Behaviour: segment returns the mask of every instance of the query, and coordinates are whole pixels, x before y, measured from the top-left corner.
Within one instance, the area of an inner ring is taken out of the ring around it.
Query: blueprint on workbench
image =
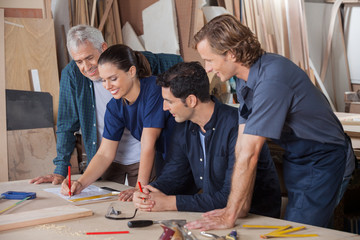
[[[71,200],[74,200],[84,198],[90,198],[96,196],[112,193],[110,191],[102,189],[102,188],[92,185],[91,185],[84,189],[80,192],[82,193],[71,196],[71,198],[62,194],[61,193],[61,187],[55,188],[50,188],[44,189],[44,191],[55,194],[66,200],[70,202],[74,202]],[[81,201],[90,201],[108,198],[113,197],[111,196],[107,196],[103,197],[94,199],[85,199]]]

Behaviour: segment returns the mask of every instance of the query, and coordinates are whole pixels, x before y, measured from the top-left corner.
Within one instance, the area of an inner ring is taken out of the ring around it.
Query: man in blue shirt
[[[61,75],[59,105],[57,127],[57,155],[54,161],[56,167],[53,174],[38,177],[31,180],[30,183],[47,183],[60,184],[67,175],[67,168],[70,164],[70,156],[74,149],[76,141],[74,133],[81,129],[82,136],[87,157],[89,163],[95,154],[99,145],[103,127],[104,115],[107,102],[104,98],[109,100],[113,97],[102,85],[97,68],[97,62],[100,55],[108,47],[104,40],[102,34],[98,29],[84,25],[79,25],[70,29],[68,35],[68,50],[73,59],[63,70]],[[120,161],[127,160],[138,165],[140,153],[140,142],[126,132],[121,140],[115,161],[119,159]],[[154,54],[150,52],[142,52],[149,62],[153,74],[156,75],[166,70],[171,66],[183,60],[179,55],[166,54]],[[112,172],[108,174],[110,180],[115,178],[113,175],[119,174],[119,165],[115,162],[110,166]],[[135,151],[124,151],[130,147]],[[124,169],[124,164],[120,166]]]
[[[143,187],[144,193],[136,192],[133,199],[135,206],[145,211],[165,211],[169,210],[188,211],[198,211],[202,212],[225,207],[230,191],[230,185],[235,156],[234,152],[237,137],[238,119],[236,108],[220,103],[216,98],[209,95],[209,80],[203,67],[196,62],[180,63],[171,68],[166,72],[158,76],[156,83],[162,87],[162,93],[164,100],[164,110],[169,110],[178,123],[173,131],[173,136],[166,164],[160,176],[151,184]],[[251,212],[273,217],[279,217],[281,200],[279,184],[277,174],[268,149],[264,144],[257,168],[257,172],[254,195],[251,207]]]
[[[260,44],[249,28],[241,24],[235,17],[228,15],[223,15],[213,19],[202,28],[195,36],[196,49],[205,61],[205,67],[208,72],[212,71],[220,77],[222,81],[226,81],[232,77],[236,77],[237,95],[240,106],[238,110],[239,116],[239,134],[236,147],[237,151],[230,196],[226,208],[213,211],[204,215],[203,219],[189,223],[186,227],[193,228],[209,229],[218,228],[229,228],[233,227],[238,217],[244,217],[248,211],[253,187],[253,180],[260,150],[268,137],[284,148],[283,167],[284,179],[288,194],[288,202],[285,214],[285,219],[302,223],[320,226],[328,226],[334,209],[339,201],[350,177],[354,169],[355,159],[349,139],[343,131],[341,124],[332,111],[325,97],[311,82],[306,73],[288,59],[278,55],[264,52],[261,48]]]

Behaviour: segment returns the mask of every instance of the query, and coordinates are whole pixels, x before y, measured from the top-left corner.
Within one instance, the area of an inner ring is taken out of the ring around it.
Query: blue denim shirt
[[[200,126],[189,121],[177,125],[173,131],[173,139],[168,156],[166,164],[161,174],[155,182],[150,184],[167,195],[176,195],[176,206],[179,211],[192,211],[203,212],[215,209],[223,208],[226,206],[231,187],[231,179],[233,167],[235,160],[235,149],[238,133],[238,118],[237,109],[221,103],[214,98],[212,98],[215,102],[215,107],[214,112],[210,120],[204,127],[206,131],[205,135],[206,167],[204,165],[204,156],[199,136]],[[252,206],[253,212],[269,216],[278,217],[280,210],[280,202],[281,200],[279,184],[275,168],[266,144],[260,156],[254,195],[256,195],[255,202],[266,202],[267,207]]]
[[[87,156],[88,164],[95,154],[98,148],[96,127],[97,129],[96,118],[95,98],[92,81],[84,76],[80,71],[75,62],[71,61],[62,71],[61,76],[57,128],[56,134],[57,136],[57,156],[53,161],[56,167],[54,173],[59,174],[63,176],[67,176],[67,168],[70,164],[70,158],[76,143],[74,133],[81,129],[84,145]],[[182,56],[171,54],[154,54],[150,52],[142,52],[149,62],[154,76],[166,70],[175,64],[183,61]]]

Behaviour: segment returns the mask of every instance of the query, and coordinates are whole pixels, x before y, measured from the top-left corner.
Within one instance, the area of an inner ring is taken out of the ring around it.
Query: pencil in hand
[[[68,182],[69,188],[69,196],[71,199],[71,166],[68,166],[68,179],[69,177],[68,181],[70,182]]]
[[[141,193],[143,193],[142,187],[140,182],[138,180],[138,185]],[[141,199],[145,201],[145,199],[143,198]]]

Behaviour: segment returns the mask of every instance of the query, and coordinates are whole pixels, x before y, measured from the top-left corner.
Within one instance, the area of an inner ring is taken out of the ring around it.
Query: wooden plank
[[[115,33],[116,39],[116,43],[120,44],[123,43],[123,39],[121,27],[120,13],[119,8],[118,0],[114,0],[113,5],[113,9],[112,7],[113,13],[113,18]]]
[[[30,18],[43,18],[43,13],[42,9],[35,9],[17,8],[6,8],[4,9],[5,13],[5,17]]]
[[[241,14],[240,11],[241,9],[240,4],[240,0],[234,0],[234,15],[240,22],[241,18]]]
[[[301,26],[300,19],[301,19],[299,2],[297,1],[291,0],[287,0],[287,6],[289,30],[288,35],[289,33],[290,51],[290,59],[296,64],[300,67],[304,67],[305,66],[304,59],[303,50],[302,52],[303,47]]]
[[[227,10],[232,14],[230,15],[234,15],[234,0],[224,0],[226,10]]]
[[[337,14],[337,13],[342,2],[342,0],[336,0],[332,8],[329,26],[329,30],[328,32],[326,48],[324,52],[322,65],[320,73],[320,76],[323,81],[325,80],[328,64],[328,62],[331,50],[331,44],[334,31],[335,22]]]
[[[46,15],[45,8],[44,0],[3,0],[1,1],[0,2],[0,7],[5,8],[19,8],[42,9],[42,16],[44,16]]]
[[[99,26],[99,28],[97,28],[101,31],[103,30],[105,23],[107,19],[113,3],[113,0],[107,0],[106,3],[106,7],[104,13],[104,14],[101,19]]]
[[[344,32],[342,18],[340,11],[338,11],[339,29],[340,29],[339,33],[341,42],[341,47],[343,50],[345,66],[346,77],[348,85],[347,87],[350,91],[354,91],[353,90],[351,82],[350,71],[348,59],[347,53],[347,49],[344,36]]]
[[[113,9],[115,0],[112,1],[112,6],[105,22],[104,31],[104,33],[105,43],[106,41],[109,46],[116,44],[117,42],[115,30],[114,23],[114,17],[112,9]]]
[[[70,0],[68,0],[68,4],[69,20],[69,25],[70,27],[74,26],[73,23],[73,15],[72,8],[73,10],[72,5],[72,1]]]
[[[39,128],[37,129],[31,129],[7,131],[8,151],[8,163],[9,175],[8,177],[10,181],[19,180],[30,179],[36,176],[45,175],[53,172],[54,166],[52,161],[56,156],[56,145],[54,132],[54,128]]]
[[[193,38],[193,36],[190,36],[191,21],[193,10],[192,12],[193,8],[194,1],[175,0],[175,5],[177,21],[178,25],[179,43],[181,56],[183,57],[184,61],[199,61],[200,63],[204,63],[204,60],[202,60],[199,54],[193,47],[189,47],[188,42],[189,42],[189,38]]]
[[[0,231],[2,231],[21,228],[31,226],[49,223],[62,221],[84,217],[93,215],[93,212],[89,209],[79,207],[71,205],[66,205],[62,206],[40,209],[19,213],[0,215]],[[35,200],[30,200],[28,201],[37,201]]]
[[[5,54],[4,31],[4,10],[0,8],[0,112],[3,114],[0,114],[0,153],[1,151],[0,158],[0,182],[8,181],[8,170],[7,139],[6,128],[7,130],[6,121],[6,111],[5,82]]]
[[[51,4],[51,0],[44,0],[45,16],[45,18],[52,19],[53,17],[52,18]]]
[[[17,24],[19,25],[5,24],[5,44],[6,78],[6,89],[25,90],[31,90],[31,82],[28,73],[29,69],[38,69],[41,87],[44,92],[49,92],[53,98],[54,122],[56,125],[57,117],[57,113],[59,98],[59,79],[56,52],[55,40],[54,23],[52,19],[9,18],[4,19],[9,22]]]
[[[95,0],[93,0],[93,3],[91,15],[91,26],[94,27],[95,20],[96,10],[97,1]]]
[[[154,3],[158,1],[159,0],[135,0],[137,1],[131,0],[121,0],[120,2],[119,0],[120,14],[121,22],[123,25],[127,22],[129,22],[138,36],[144,35],[143,26],[142,11]]]

